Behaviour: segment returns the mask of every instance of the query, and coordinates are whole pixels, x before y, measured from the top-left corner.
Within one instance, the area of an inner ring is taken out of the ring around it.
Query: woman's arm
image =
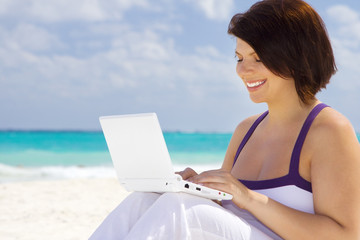
[[[240,207],[249,211],[263,223],[285,239],[360,239],[360,145],[350,124],[344,117],[334,117],[334,112],[332,116],[328,116],[329,121],[321,121],[321,124],[314,124],[307,137],[308,145],[313,146],[311,161],[311,179],[313,190],[315,214],[310,214],[295,210],[279,203],[263,195],[248,189],[233,177],[227,169],[211,171],[196,176],[196,181],[206,185],[232,194],[234,203]]]
[[[254,192],[251,193],[250,201],[247,202],[245,207],[257,217],[266,225],[286,239],[360,239],[360,146],[352,127],[348,121],[342,117],[336,119],[336,122],[324,122],[320,125],[316,126],[309,137],[314,149],[311,159],[311,179],[313,191],[315,215],[300,212],[284,206],[274,201]]]

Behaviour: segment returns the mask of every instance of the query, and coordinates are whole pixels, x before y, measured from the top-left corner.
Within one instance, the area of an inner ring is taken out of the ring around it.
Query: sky
[[[65,0],[0,0],[0,129],[41,130],[100,130],[98,116],[148,112],[157,112],[163,130],[170,131],[232,132],[239,122],[248,116],[266,111],[266,105],[252,103],[244,86],[235,71],[236,61],[234,57],[235,39],[227,34],[227,27],[230,19],[236,13],[245,11],[255,2],[248,0]],[[315,8],[325,21],[334,50],[338,71],[327,88],[317,95],[319,99],[344,114],[352,123],[356,131],[360,133],[360,0],[336,0],[308,0],[309,4]]]

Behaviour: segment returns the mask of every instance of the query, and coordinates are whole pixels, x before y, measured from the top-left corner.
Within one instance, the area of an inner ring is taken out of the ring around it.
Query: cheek
[[[238,62],[236,66],[236,71],[237,75],[241,78],[240,69],[240,65]]]

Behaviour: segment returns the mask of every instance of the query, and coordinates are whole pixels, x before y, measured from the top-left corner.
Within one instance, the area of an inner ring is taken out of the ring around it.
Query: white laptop
[[[120,182],[124,186],[127,191],[156,192],[184,192],[211,199],[232,199],[232,195],[183,180],[180,175],[175,174],[170,157],[156,113],[146,113],[144,114],[121,115],[115,116],[106,116],[100,117],[100,122],[107,144],[110,154]]]

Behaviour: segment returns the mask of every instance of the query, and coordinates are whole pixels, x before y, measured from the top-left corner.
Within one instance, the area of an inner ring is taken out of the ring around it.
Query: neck
[[[291,98],[284,101],[277,103],[268,103],[268,107],[269,111],[267,123],[271,126],[284,126],[288,124],[292,124],[298,122],[298,121],[303,122],[310,112],[320,101],[316,99],[312,100],[307,104],[303,103],[299,98]]]

